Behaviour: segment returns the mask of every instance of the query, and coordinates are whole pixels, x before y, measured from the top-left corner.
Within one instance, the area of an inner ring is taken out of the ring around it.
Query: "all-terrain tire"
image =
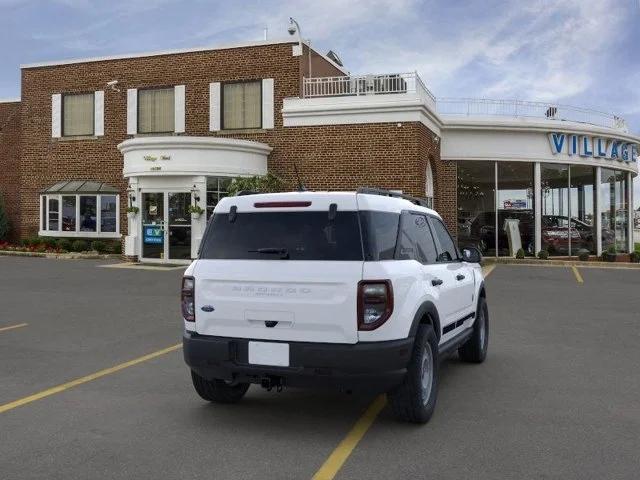
[[[205,400],[216,403],[237,403],[246,393],[250,385],[249,383],[230,384],[222,380],[215,379],[208,380],[191,371],[193,385],[197,393]]]
[[[417,332],[411,357],[403,383],[387,394],[394,415],[398,420],[415,423],[425,423],[429,421],[435,409],[438,390],[438,342],[432,326],[428,324],[422,324]]]
[[[482,363],[485,359],[487,354],[489,334],[489,317],[487,304],[484,297],[479,297],[478,304],[472,335],[458,350],[459,357],[463,361],[471,363]]]

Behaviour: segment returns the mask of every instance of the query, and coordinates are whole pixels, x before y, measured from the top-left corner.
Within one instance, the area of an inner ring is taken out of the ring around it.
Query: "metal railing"
[[[332,77],[312,77],[303,79],[303,94],[304,98],[343,96],[378,95],[395,94],[404,94],[411,93],[423,96],[425,100],[435,104],[435,97],[426,87],[416,72],[401,73],[374,75],[367,75]]]
[[[447,115],[524,117],[576,122],[610,128],[628,132],[628,127],[624,119],[615,115],[591,109],[553,103],[511,100],[478,99],[466,98],[438,98],[436,102],[438,114]]]

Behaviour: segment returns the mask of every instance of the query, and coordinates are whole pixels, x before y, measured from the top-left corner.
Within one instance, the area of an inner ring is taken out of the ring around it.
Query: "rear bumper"
[[[184,359],[189,367],[204,378],[253,383],[259,383],[266,378],[278,378],[285,386],[304,387],[327,387],[352,390],[386,391],[400,384],[406,372],[413,345],[413,338],[381,342],[358,343],[353,345],[297,342],[289,342],[290,360],[290,367],[277,367],[248,364],[248,339],[207,336],[185,331],[183,338]]]

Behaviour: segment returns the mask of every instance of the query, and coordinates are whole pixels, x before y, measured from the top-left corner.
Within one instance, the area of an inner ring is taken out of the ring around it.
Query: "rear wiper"
[[[272,254],[279,254],[281,257],[281,259],[289,259],[289,254],[287,249],[285,248],[258,248],[260,249],[256,249],[248,250],[249,253]]]

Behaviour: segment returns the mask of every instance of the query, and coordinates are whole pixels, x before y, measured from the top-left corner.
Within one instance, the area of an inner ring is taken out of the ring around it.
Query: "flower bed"
[[[72,240],[65,238],[56,239],[49,237],[34,237],[25,239],[18,244],[14,244],[4,241],[0,241],[0,251],[7,252],[12,252],[30,254],[64,254],[69,252],[80,253],[114,254],[121,255],[121,246],[120,241],[108,242],[101,240],[95,240],[91,241],[82,239],[76,239]]]

